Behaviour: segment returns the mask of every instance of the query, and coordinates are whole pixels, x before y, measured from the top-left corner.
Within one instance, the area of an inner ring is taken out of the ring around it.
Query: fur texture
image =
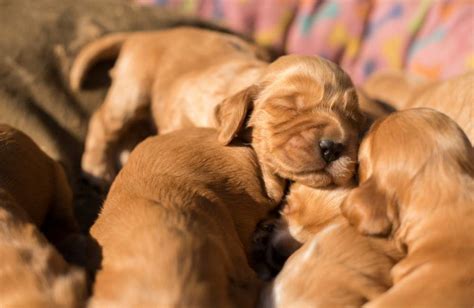
[[[444,113],[456,121],[465,132],[472,143],[474,140],[474,128],[472,111],[474,108],[474,71],[470,71],[466,73],[444,81],[432,82],[427,82],[401,72],[395,72],[389,71],[375,74],[366,83],[363,88],[369,97],[381,100],[391,104],[399,110],[411,108],[422,107],[432,108]]]
[[[474,302],[474,236],[472,232],[474,225],[474,155],[472,146],[467,137],[455,122],[442,113],[427,108],[416,108],[395,113],[375,124],[361,145],[359,174],[361,182],[359,187],[353,190],[344,203],[342,209],[344,214],[361,233],[380,236],[389,235],[400,250],[407,253],[406,257],[393,268],[392,275],[394,286],[386,293],[370,303],[367,307],[472,307]]]
[[[103,105],[95,112],[90,121],[82,163],[83,170],[101,183],[110,183],[117,171],[115,164],[118,155],[116,145],[124,137],[128,127],[133,123],[145,120],[151,116],[158,132],[162,134],[182,128],[199,126],[214,127],[213,108],[224,98],[244,88],[258,78],[261,67],[265,65],[263,51],[256,46],[234,35],[187,27],[180,27],[167,30],[152,32],[118,33],[106,36],[86,46],[78,55],[72,66],[70,77],[71,87],[77,89],[89,67],[101,59],[119,56],[111,73],[113,81]]]
[[[254,272],[249,267],[247,257],[253,232],[257,223],[275,206],[266,196],[257,160],[251,148],[236,144],[226,147],[217,143],[217,133],[213,129],[195,128],[171,133],[147,139],[133,151],[128,162],[114,181],[99,218],[90,231],[102,248],[103,262],[95,283],[92,307],[114,306],[120,307],[251,307],[255,305],[259,289],[259,283]]]
[[[112,53],[121,52],[112,73],[114,80],[105,102],[91,119],[82,166],[87,173],[101,181],[110,182],[116,171],[113,164],[114,145],[130,123],[147,117],[150,110],[159,133],[165,133],[181,128],[199,126],[216,127],[220,130],[219,141],[226,145],[237,136],[247,139],[251,134],[251,142],[263,167],[264,182],[270,197],[277,202],[282,198],[286,183],[285,179],[299,181],[314,187],[326,186],[333,183],[341,185],[349,180],[354,172],[357,149],[357,138],[363,124],[363,117],[359,110],[356,92],[349,77],[334,64],[317,57],[285,56],[268,65],[259,48],[234,36],[189,28],[181,28],[166,31],[128,34],[114,34],[87,46],[79,55],[72,69],[71,84],[77,87],[87,67],[95,61]],[[337,144],[336,159],[327,162],[323,159],[319,144],[323,139]]]
[[[82,307],[85,299],[85,277],[83,272],[69,266],[39,230],[41,226],[54,242],[60,244],[67,239],[67,235],[78,230],[72,211],[72,195],[61,166],[45,155],[31,139],[19,131],[5,125],[0,125],[0,260],[0,307]]]
[[[390,270],[401,256],[392,242],[384,239],[376,239],[360,235],[341,215],[340,206],[351,189],[347,188],[329,189],[317,189],[295,184],[291,188],[280,219],[271,242],[274,251],[290,256],[282,270],[263,294],[262,303],[264,307],[353,307],[361,305],[385,292],[391,285]]]
[[[216,109],[216,115],[220,132],[219,139],[224,145],[237,136],[247,139],[250,134],[252,145],[256,152],[263,171],[263,178],[271,198],[279,201],[283,195],[286,178],[313,187],[324,187],[332,184],[345,185],[351,180],[355,170],[359,136],[365,120],[359,108],[357,94],[348,75],[333,63],[317,57],[289,55],[281,57],[266,68],[257,82],[246,89],[224,100]],[[327,161],[324,157],[324,150],[320,145],[323,140],[328,140],[340,146],[340,150],[336,158]]]

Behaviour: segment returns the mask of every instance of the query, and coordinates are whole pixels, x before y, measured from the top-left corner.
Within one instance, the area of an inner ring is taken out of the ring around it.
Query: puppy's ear
[[[244,126],[253,108],[253,102],[258,92],[258,86],[253,85],[225,99],[215,107],[215,116],[218,132],[218,142],[224,145],[228,145],[244,128]]]
[[[373,178],[370,178],[352,191],[345,200],[341,207],[342,214],[348,219],[351,225],[355,226],[360,233],[368,235],[386,236],[391,232],[392,224],[387,215],[387,210],[389,199],[385,192],[378,188]]]

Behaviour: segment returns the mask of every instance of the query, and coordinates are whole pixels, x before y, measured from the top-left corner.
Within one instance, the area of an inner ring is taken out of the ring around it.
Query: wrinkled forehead
[[[351,86],[352,84],[346,74],[338,66],[331,62],[318,57],[302,56],[286,56],[280,58],[268,66],[265,74],[264,75],[264,79],[271,82],[281,82],[296,81],[299,79],[308,79],[319,84],[337,84],[341,86]]]
[[[342,95],[347,91],[353,89],[353,85],[349,77],[339,68],[335,64],[317,57],[291,56],[287,56],[279,59],[270,65],[267,70],[262,79],[262,90],[260,94],[260,99],[266,99],[274,97],[285,97],[298,95],[304,97],[309,97],[313,98],[317,101],[326,98],[326,99]]]

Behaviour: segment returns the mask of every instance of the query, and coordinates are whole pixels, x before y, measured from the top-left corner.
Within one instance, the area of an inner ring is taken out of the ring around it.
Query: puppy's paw
[[[107,188],[116,176],[116,168],[113,162],[110,162],[105,159],[102,159],[88,153],[84,153],[82,160],[81,166],[83,171],[83,175],[93,184],[102,188]]]

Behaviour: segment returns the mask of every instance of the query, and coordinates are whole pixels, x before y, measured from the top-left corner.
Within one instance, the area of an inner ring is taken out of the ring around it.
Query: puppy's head
[[[324,187],[332,184],[341,185],[347,184],[354,174],[358,143],[358,136],[364,120],[359,108],[355,89],[349,77],[333,63],[317,57],[301,56],[283,56],[268,66],[258,83],[223,101],[216,109],[216,116],[220,133],[219,141],[224,144],[230,143],[234,137],[248,133],[251,128],[251,141],[261,163],[273,173],[284,179],[289,179],[313,187]]]
[[[360,186],[352,191],[343,203],[342,212],[361,233],[373,235],[386,235],[408,221],[424,217],[434,209],[447,195],[459,193],[460,185],[455,184],[459,178],[466,176],[472,179],[474,172],[474,161],[472,146],[464,133],[455,122],[442,113],[426,108],[417,108],[394,113],[375,123],[361,144],[359,155],[359,170]]]

